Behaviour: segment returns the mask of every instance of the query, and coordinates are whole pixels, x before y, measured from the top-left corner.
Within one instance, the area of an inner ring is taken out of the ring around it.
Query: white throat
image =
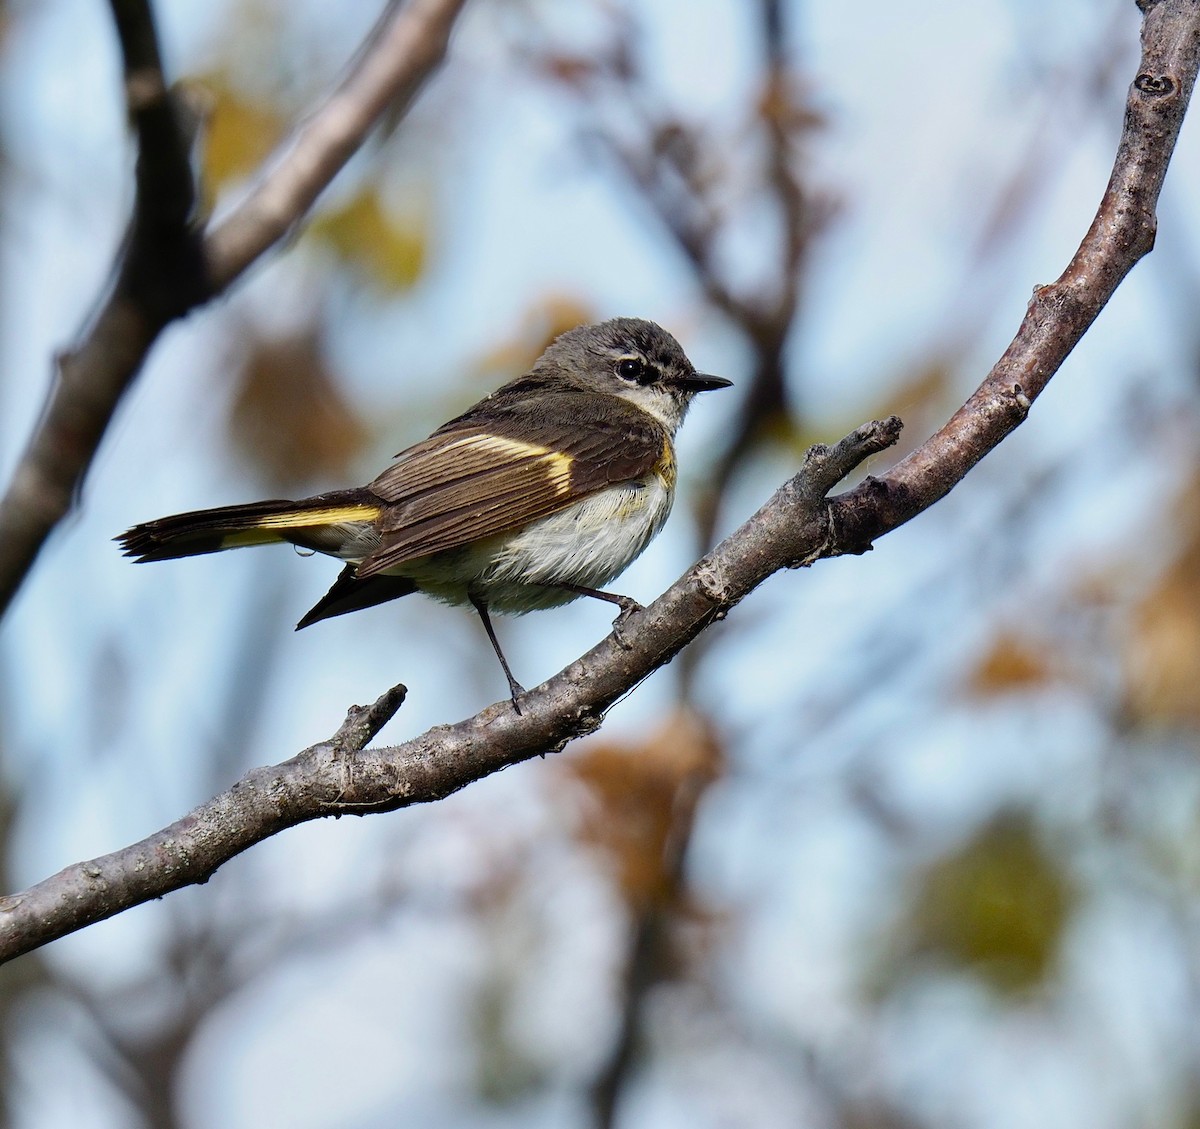
[[[673,437],[682,422],[692,397],[681,398],[650,385],[630,385],[614,393],[641,408],[661,423]]]

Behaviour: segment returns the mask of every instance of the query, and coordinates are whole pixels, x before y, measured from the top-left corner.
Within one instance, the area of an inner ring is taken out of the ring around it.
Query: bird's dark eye
[[[616,367],[617,374],[623,379],[634,382],[645,383],[651,377],[647,367],[640,359],[632,358],[626,358],[619,361]]]

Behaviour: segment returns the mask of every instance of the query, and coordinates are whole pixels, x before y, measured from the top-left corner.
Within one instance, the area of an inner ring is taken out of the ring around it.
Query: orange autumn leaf
[[[234,445],[274,488],[287,489],[330,480],[344,474],[369,437],[368,429],[345,398],[325,360],[317,335],[303,332],[293,336],[252,341],[238,377],[230,407],[229,428]]]
[[[571,774],[586,790],[579,825],[580,840],[610,859],[624,898],[637,910],[674,899],[678,884],[673,836],[689,834],[696,801],[721,771],[722,754],[711,726],[695,713],[680,710],[639,744],[594,742],[567,766]]]
[[[1014,633],[1000,632],[970,672],[966,684],[969,694],[983,698],[1006,694],[1024,692],[1043,688],[1060,678],[1061,665],[1043,643]]]

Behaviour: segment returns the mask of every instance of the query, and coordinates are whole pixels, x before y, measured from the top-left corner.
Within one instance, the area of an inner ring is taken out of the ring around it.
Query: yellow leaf
[[[427,225],[424,219],[414,214],[404,217],[397,217],[381,203],[378,188],[371,186],[363,189],[341,206],[325,211],[309,229],[310,235],[325,242],[344,262],[365,274],[371,281],[385,290],[400,291],[413,286],[423,274],[427,253]]]
[[[282,137],[284,130],[283,122],[273,108],[263,103],[252,101],[232,89],[224,79],[215,77],[203,81],[204,88],[211,98],[210,116],[203,146],[202,179],[205,208],[210,210],[222,189],[229,184],[245,177],[257,169]]]
[[[919,878],[900,947],[913,955],[931,957],[936,961],[971,972],[1003,994],[1020,994],[1042,985],[1053,972],[1060,943],[1077,901],[1075,887],[1057,859],[1045,849],[1027,812],[1014,810],[999,814],[959,848],[933,863]]]

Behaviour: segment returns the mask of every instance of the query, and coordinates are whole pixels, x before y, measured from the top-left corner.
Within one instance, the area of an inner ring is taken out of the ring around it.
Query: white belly
[[[449,603],[464,604],[473,596],[496,612],[514,614],[566,604],[577,595],[552,586],[560,582],[601,589],[629,566],[661,529],[671,509],[673,493],[656,474],[642,482],[611,487],[519,530],[468,547],[405,563],[394,571],[412,579],[423,592]]]

